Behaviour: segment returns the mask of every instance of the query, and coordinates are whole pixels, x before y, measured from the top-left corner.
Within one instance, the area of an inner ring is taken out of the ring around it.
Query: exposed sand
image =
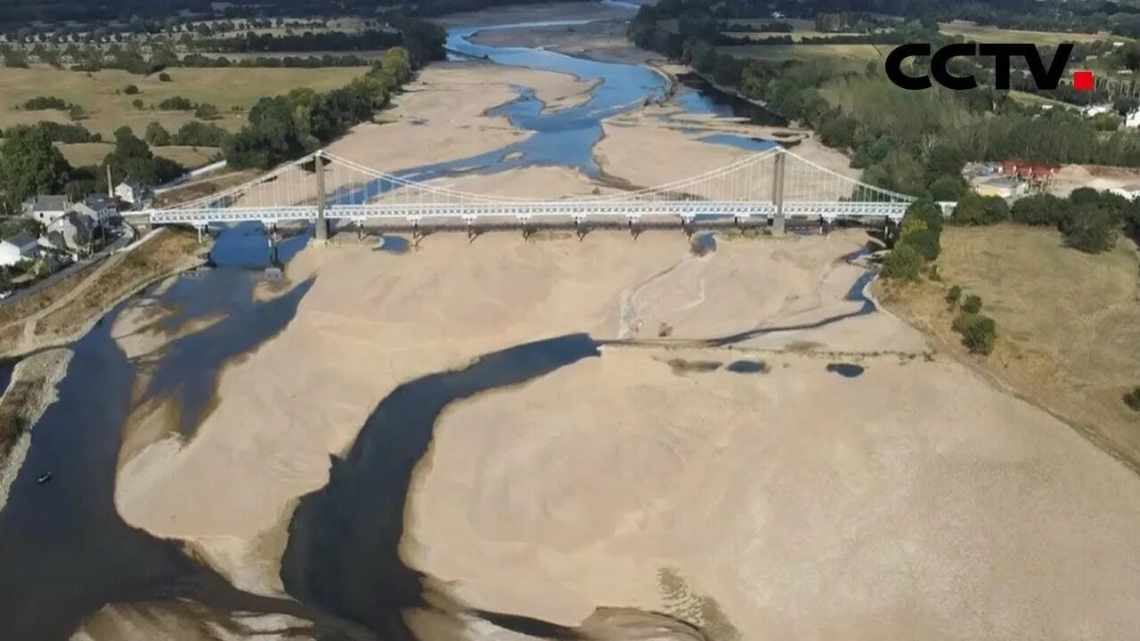
[[[861,172],[850,167],[849,160],[841,153],[823,146],[810,132],[786,127],[761,127],[733,120],[681,115],[681,111],[670,103],[663,106],[651,106],[607,120],[604,127],[605,136],[595,148],[595,159],[607,174],[619,177],[639,186],[646,187],[687,178],[718,169],[732,162],[759,153],[727,145],[703,142],[698,139],[717,133],[727,133],[772,140],[777,134],[786,137],[790,135],[802,142],[791,148],[792,153],[842,175],[858,178]],[[789,173],[785,197],[803,199],[806,194],[798,192],[793,173]]]
[[[516,98],[519,92],[513,86],[523,86],[533,89],[537,98],[550,109],[569,106],[586,99],[590,84],[564,74],[466,62],[432,64],[396,98],[394,108],[378,116],[385,124],[370,123],[357,126],[352,133],[329,146],[328,151],[376,169],[391,171],[467,157],[501,148],[525,137],[528,133],[512,128],[505,117],[486,116],[486,111]]]

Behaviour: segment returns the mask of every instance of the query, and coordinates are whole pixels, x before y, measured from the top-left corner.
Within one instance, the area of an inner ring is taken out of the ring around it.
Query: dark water
[[[235,611],[288,613],[311,620],[324,619],[292,601],[251,596],[234,588],[218,575],[188,559],[177,542],[164,540],[127,525],[116,512],[113,498],[121,429],[137,400],[132,396],[138,374],[144,369],[154,376],[142,399],[174,396],[181,402],[183,432],[190,433],[202,417],[223,364],[276,335],[288,324],[312,282],[303,283],[273,301],[258,303],[251,298],[256,274],[246,268],[267,257],[265,240],[253,242],[244,228],[223,233],[218,244],[224,267],[180,279],[162,295],[146,295],[117,307],[71,347],[76,353],[59,387],[59,396],[33,428],[30,450],[0,517],[0,620],[5,628],[0,638],[27,641],[66,639],[82,619],[107,603],[186,598],[205,604],[220,613]],[[160,352],[129,360],[111,335],[113,324],[127,303],[176,310],[173,318],[158,320],[139,331],[171,332],[193,319],[222,315],[222,320],[208,329],[175,340]],[[49,483],[38,485],[35,478],[48,471],[53,475]]]
[[[717,246],[715,234],[711,232],[701,232],[693,236],[690,243],[690,250],[696,255],[703,256],[716,251]]]
[[[763,373],[768,371],[767,363],[761,361],[739,360],[733,362],[726,366],[726,370],[736,373],[746,374],[755,373]]]
[[[14,369],[18,363],[20,359],[8,359],[6,360],[0,361],[0,394],[2,394],[7,388],[11,380]]]
[[[787,119],[759,105],[734,95],[721,91],[695,73],[679,74],[678,79],[684,88],[678,90],[676,101],[687,110],[693,113],[710,114],[725,117],[746,117],[755,124],[771,126],[787,126]]]
[[[530,343],[485,355],[462,370],[434,374],[400,385],[374,408],[344,459],[332,458],[329,483],[323,488],[302,498],[291,522],[281,573],[287,591],[304,602],[364,624],[390,639],[411,638],[400,617],[399,608],[421,605],[420,575],[402,562],[397,550],[402,534],[406,497],[413,469],[427,450],[437,418],[449,404],[496,388],[519,384],[542,376],[583,359],[600,355],[594,341],[582,333]]]
[[[382,236],[377,242],[375,250],[398,254],[406,253],[410,249],[411,245],[410,241],[406,238],[398,235],[387,234]]]
[[[860,376],[864,373],[865,369],[861,366],[849,363],[831,363],[826,366],[826,371],[835,373],[845,378],[855,378]]]
[[[35,426],[27,458],[13,486],[7,507],[0,513],[0,619],[4,627],[3,638],[23,641],[62,640],[87,616],[106,603],[189,598],[226,612],[236,610],[286,612],[304,616],[305,608],[288,601],[258,597],[235,590],[218,575],[192,562],[175,542],[163,540],[129,526],[117,515],[113,498],[120,433],[129,411],[136,364],[130,362],[109,333],[122,305],[76,344],[70,370],[60,384],[59,397]],[[239,326],[260,327],[262,339],[275,334],[291,317],[300,294],[279,304],[260,307],[252,314],[236,312],[220,325],[244,337],[254,330],[235,330]],[[209,353],[200,355],[177,377],[192,390],[198,380],[214,376],[223,361],[249,346],[220,337]],[[46,471],[54,475],[50,483],[38,485],[35,478]],[[182,340],[170,347],[175,354],[186,349]]]

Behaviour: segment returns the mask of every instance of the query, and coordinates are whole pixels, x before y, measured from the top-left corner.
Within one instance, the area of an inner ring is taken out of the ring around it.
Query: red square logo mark
[[[1074,90],[1078,92],[1090,92],[1094,90],[1095,85],[1093,71],[1083,70],[1073,72],[1072,82]]]

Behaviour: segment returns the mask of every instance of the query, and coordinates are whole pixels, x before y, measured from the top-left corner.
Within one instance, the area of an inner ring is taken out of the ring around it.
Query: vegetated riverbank
[[[198,243],[191,244],[192,234],[166,230],[156,233],[128,251],[113,255],[102,261],[83,268],[53,284],[0,309],[0,350],[10,359],[24,358],[14,366],[9,383],[0,400],[0,510],[7,501],[9,489],[19,473],[30,443],[31,431],[49,404],[55,400],[55,387],[67,372],[72,352],[60,346],[69,344],[84,334],[119,302],[157,280],[201,263]]]
[[[70,343],[85,333],[89,327],[120,301],[156,280],[201,264],[203,248],[197,241],[195,234],[184,230],[164,229],[155,232],[129,250],[114,254],[102,261],[86,267],[35,293],[9,305],[0,306],[0,356],[9,358],[48,347]]]
[[[997,385],[1055,414],[1133,470],[1140,474],[1140,432],[1137,428],[1137,414],[1124,404],[1122,396],[1140,381],[1140,280],[1136,245],[1123,237],[1114,251],[1091,256],[1065,247],[1056,230],[1001,225],[982,228],[946,228],[942,240],[942,251],[937,263],[943,282],[924,281],[914,284],[882,282],[875,286],[885,306],[936,340],[942,351],[952,354],[994,380]],[[968,355],[951,325],[956,312],[945,300],[947,289],[954,284],[983,299],[984,313],[997,320],[998,336],[993,354],[983,359]]]
[[[0,398],[0,511],[5,507],[10,488],[21,468],[30,444],[32,426],[39,420],[47,406],[55,400],[55,387],[65,374],[72,355],[70,350],[61,348],[46,350],[27,357],[15,365],[9,386]]]

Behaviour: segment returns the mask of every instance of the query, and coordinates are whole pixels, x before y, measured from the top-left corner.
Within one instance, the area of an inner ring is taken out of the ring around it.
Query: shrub
[[[165,146],[171,144],[171,137],[168,131],[158,122],[151,122],[147,127],[144,136],[145,141],[153,146]]]
[[[912,248],[927,261],[931,261],[936,259],[940,253],[940,234],[937,230],[928,228],[908,234],[900,240],[899,244],[908,245]]]
[[[960,199],[954,211],[953,222],[960,225],[989,225],[1004,221],[1009,218],[1009,208],[1004,200],[996,196],[981,196],[973,192],[967,192]]]
[[[83,119],[86,117],[86,113],[83,108],[79,105],[73,104],[69,106],[68,111],[69,118],[73,121],[78,121]]]
[[[1128,407],[1135,411],[1140,412],[1140,386],[1137,386],[1123,396],[1123,400]]]
[[[1068,201],[1048,194],[1038,194],[1018,200],[1011,209],[1011,216],[1014,221],[1029,225],[1058,225],[1068,217],[1071,206]]]
[[[195,116],[200,119],[205,120],[211,120],[219,117],[219,110],[214,105],[205,103],[198,105],[195,111]]]
[[[996,336],[996,324],[994,320],[981,314],[963,312],[955,320],[952,328],[963,336],[963,343],[972,353],[988,355],[992,352]]]
[[[139,88],[135,84],[130,84],[123,89],[123,93],[127,95],[136,95],[141,93]]]
[[[193,102],[186,98],[181,96],[174,96],[161,101],[158,105],[158,109],[165,111],[190,111],[195,110],[196,106]]]
[[[885,259],[882,272],[886,277],[904,280],[917,280],[923,264],[923,259],[916,249],[906,243],[897,245]]]
[[[144,102],[140,99],[134,99],[131,104],[134,108],[138,110],[143,110],[145,107]]]
[[[976,295],[969,295],[964,300],[961,305],[963,311],[969,314],[977,314],[982,308],[983,304],[981,298]]]
[[[932,198],[937,201],[957,201],[965,190],[965,182],[960,178],[949,176],[944,176],[937,179],[929,185],[929,190]]]
[[[188,146],[220,147],[228,135],[226,131],[215,125],[203,123],[198,121],[192,121],[183,125],[174,136],[174,144]]]
[[[963,292],[961,286],[955,285],[950,288],[945,297],[946,301],[952,305],[956,305],[960,302]]]
[[[172,78],[169,73],[163,72],[158,75],[159,81],[164,82],[171,82]]]
[[[1087,253],[1099,253],[1112,249],[1116,243],[1120,224],[1118,215],[1099,207],[1093,206],[1075,208],[1061,226],[1066,245]]]
[[[23,104],[23,108],[30,111],[41,110],[67,110],[71,105],[61,98],[48,96],[39,96],[28,100]]]

